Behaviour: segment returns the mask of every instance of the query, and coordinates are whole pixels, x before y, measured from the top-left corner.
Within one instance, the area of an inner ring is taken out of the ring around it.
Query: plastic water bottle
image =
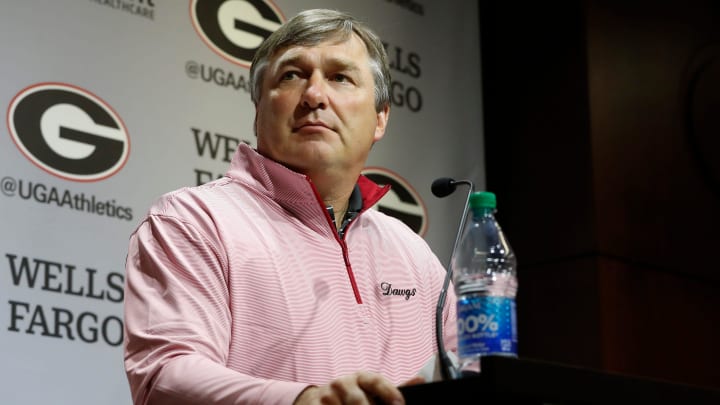
[[[480,356],[497,355],[517,356],[517,329],[515,299],[517,289],[516,258],[505,236],[494,215],[496,211],[496,197],[494,193],[483,191],[471,193],[469,205],[471,213],[452,261],[454,287],[457,298],[458,355],[461,371],[480,372]]]

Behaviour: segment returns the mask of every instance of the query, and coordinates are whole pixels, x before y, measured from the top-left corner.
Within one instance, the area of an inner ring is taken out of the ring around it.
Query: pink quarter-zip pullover
[[[412,377],[435,352],[434,313],[445,270],[423,239],[402,223],[371,208],[387,191],[361,176],[358,182],[363,198],[363,210],[348,226],[344,238],[340,238],[310,179],[262,156],[245,144],[240,146],[225,177],[198,187],[186,188],[164,195],[152,207],[130,239],[126,270],[125,319],[125,366],[135,404],[163,404],[290,404],[307,385],[322,385],[340,376],[361,370],[379,372],[398,385]],[[456,350],[454,305],[447,305],[444,313],[447,349]],[[455,302],[451,290],[447,302]]]

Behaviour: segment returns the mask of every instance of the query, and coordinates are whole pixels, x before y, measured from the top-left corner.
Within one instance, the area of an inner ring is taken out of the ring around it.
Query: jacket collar
[[[227,176],[248,185],[287,208],[292,205],[298,205],[318,204],[324,209],[324,204],[310,178],[264,156],[248,145],[241,143],[234,154]],[[362,202],[361,212],[370,208],[378,202],[390,189],[389,185],[380,186],[365,176],[360,175],[357,182]]]

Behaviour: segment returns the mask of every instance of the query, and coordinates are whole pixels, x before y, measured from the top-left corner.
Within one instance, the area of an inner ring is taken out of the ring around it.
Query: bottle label
[[[469,296],[458,299],[457,306],[458,351],[461,358],[479,355],[508,355],[517,356],[517,328],[515,312],[515,302],[514,298],[487,296]]]

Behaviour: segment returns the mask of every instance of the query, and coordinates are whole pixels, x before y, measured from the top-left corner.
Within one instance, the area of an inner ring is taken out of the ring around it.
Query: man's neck
[[[355,185],[351,194],[348,199],[343,212],[336,215],[336,214],[332,206],[327,206],[328,212],[333,219],[336,228],[341,238],[343,238],[347,226],[355,219],[362,209],[362,196],[358,185]]]
[[[351,178],[346,175],[337,178],[333,178],[326,176],[309,176],[312,180],[325,205],[332,208],[336,226],[340,227],[347,211],[350,197],[357,181],[357,177]]]
[[[336,226],[338,230],[342,223],[348,208],[350,195],[352,191],[350,188],[350,192],[344,194],[344,197],[340,197],[326,198],[323,201],[327,207],[332,207],[332,211],[334,215],[334,218]]]

